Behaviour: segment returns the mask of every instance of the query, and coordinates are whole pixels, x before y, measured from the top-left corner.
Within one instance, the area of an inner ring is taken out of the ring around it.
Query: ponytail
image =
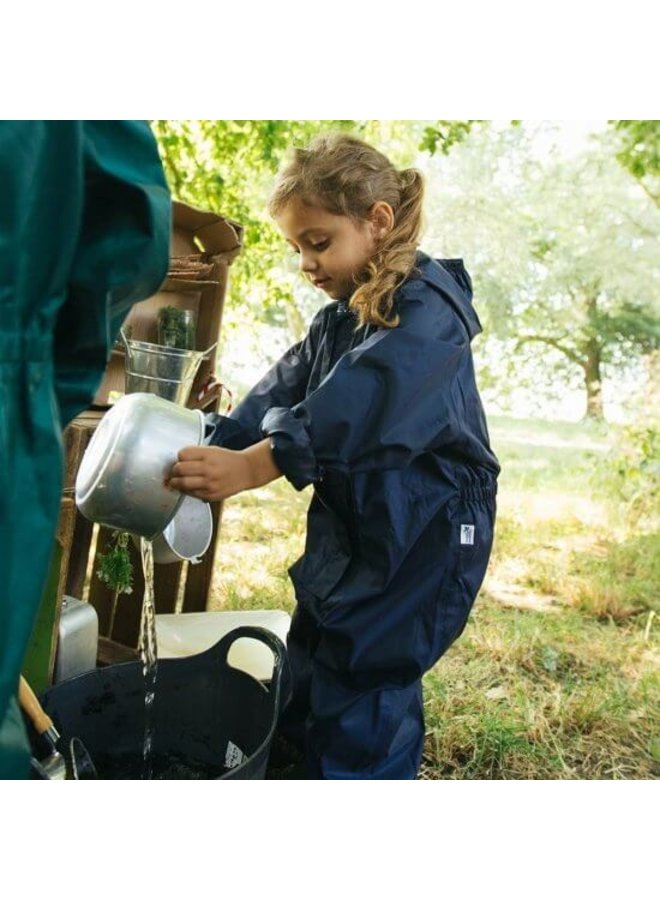
[[[357,314],[360,325],[373,324],[383,327],[396,327],[400,320],[394,308],[394,299],[397,288],[404,282],[414,269],[419,236],[422,224],[422,207],[424,190],[423,175],[417,169],[407,169],[397,173],[400,187],[400,200],[395,212],[394,226],[382,241],[367,267],[364,279],[352,297],[350,304]]]

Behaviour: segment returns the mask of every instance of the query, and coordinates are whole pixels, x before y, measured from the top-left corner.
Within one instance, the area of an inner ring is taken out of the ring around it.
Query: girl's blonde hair
[[[399,318],[394,308],[394,293],[414,268],[418,239],[422,224],[423,176],[417,169],[396,170],[387,157],[366,143],[346,133],[330,133],[317,136],[306,149],[294,148],[279,174],[269,205],[269,213],[275,217],[295,195],[305,202],[323,206],[329,213],[348,216],[357,221],[368,221],[370,209],[379,201],[388,202],[394,213],[394,227],[381,241],[363,272],[356,274],[356,290],[350,299],[350,306],[356,312],[360,325],[372,324],[390,328],[398,326]]]

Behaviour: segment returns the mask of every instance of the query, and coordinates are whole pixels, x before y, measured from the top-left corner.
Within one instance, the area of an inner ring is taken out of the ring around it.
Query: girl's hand
[[[281,473],[274,462],[269,440],[266,439],[242,451],[234,451],[219,447],[193,446],[181,450],[166,482],[167,486],[206,501],[220,501],[242,491],[261,486],[279,477]]]
[[[206,501],[220,501],[250,487],[250,464],[242,452],[216,447],[193,446],[182,449],[166,483],[167,486]]]

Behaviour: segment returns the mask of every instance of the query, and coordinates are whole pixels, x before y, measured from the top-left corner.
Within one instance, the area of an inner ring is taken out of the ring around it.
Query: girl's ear
[[[372,232],[375,239],[381,240],[389,234],[394,226],[394,213],[392,207],[385,201],[377,201],[371,208],[369,212],[369,217],[372,228]]]

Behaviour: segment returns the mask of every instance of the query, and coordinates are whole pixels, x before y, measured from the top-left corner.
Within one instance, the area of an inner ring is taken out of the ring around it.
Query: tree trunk
[[[601,351],[598,342],[593,339],[587,343],[584,370],[584,376],[587,399],[585,418],[590,420],[605,421],[602,394],[601,365]]]
[[[647,374],[647,383],[644,393],[644,405],[643,407],[646,418],[653,422],[660,422],[660,349],[655,349],[646,354],[644,361]]]
[[[294,342],[301,341],[307,332],[304,319],[292,295],[289,302],[286,307],[286,313],[288,328]]]

